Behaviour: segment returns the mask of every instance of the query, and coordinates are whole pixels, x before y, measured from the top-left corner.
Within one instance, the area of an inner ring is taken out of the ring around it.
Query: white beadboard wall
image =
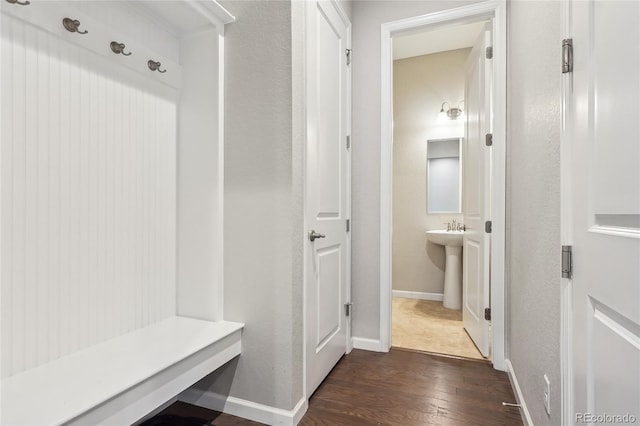
[[[86,347],[175,315],[176,303],[176,97],[158,83],[146,81],[101,57],[2,13],[2,101],[0,166],[1,170],[1,291],[2,379]]]

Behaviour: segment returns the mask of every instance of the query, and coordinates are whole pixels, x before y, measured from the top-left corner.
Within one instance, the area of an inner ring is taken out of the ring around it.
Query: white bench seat
[[[128,333],[3,380],[1,384],[1,425],[43,425],[72,424],[95,425],[99,424],[128,425],[146,415],[236,356],[241,353],[241,335],[243,324],[223,321],[212,322],[181,317],[172,317],[151,326]]]

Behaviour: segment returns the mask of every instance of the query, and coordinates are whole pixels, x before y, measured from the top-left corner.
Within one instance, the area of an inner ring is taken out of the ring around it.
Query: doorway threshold
[[[391,350],[409,352],[422,354],[431,356],[464,361],[469,361],[483,364],[492,365],[491,361],[488,359],[481,359],[441,353],[426,351],[416,349],[393,346],[392,345]]]

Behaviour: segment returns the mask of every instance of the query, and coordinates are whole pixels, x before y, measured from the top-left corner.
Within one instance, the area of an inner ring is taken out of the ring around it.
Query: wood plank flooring
[[[182,402],[178,401],[171,405],[155,416],[139,424],[139,426],[258,426],[262,424],[216,411]]]
[[[311,398],[309,408],[299,425],[350,426],[386,425],[393,426],[435,425],[447,426],[452,425],[507,426],[523,424],[517,408],[502,406],[502,402],[516,402],[506,373],[495,371],[487,362],[452,358],[393,348],[388,354],[355,350],[340,361]],[[184,416],[203,419],[202,425],[256,425],[257,423],[182,403],[177,403],[166,409]],[[157,423],[157,425],[190,425],[194,423]],[[176,410],[176,404],[182,404]]]
[[[496,371],[486,362],[442,357],[394,348],[386,354],[355,350],[343,358],[321,385],[311,399],[309,408],[300,425],[308,425],[460,425],[523,425],[518,408],[502,407],[502,402],[516,402],[506,373]]]

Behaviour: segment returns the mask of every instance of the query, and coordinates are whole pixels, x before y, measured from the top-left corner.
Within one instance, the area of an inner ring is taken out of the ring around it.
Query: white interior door
[[[575,55],[574,72],[566,75],[566,144],[563,148],[563,188],[565,195],[563,228],[569,231],[565,243],[573,243],[572,312],[573,333],[571,340],[574,400],[573,423],[591,423],[584,415],[621,415],[635,416],[634,423],[640,420],[640,100],[640,3],[636,1],[574,1],[570,3],[572,36]],[[621,424],[629,421],[615,420],[606,422]]]
[[[463,246],[463,325],[484,357],[489,356],[489,323],[485,318],[485,308],[489,308],[490,272],[489,264],[490,254],[490,234],[485,232],[485,221],[490,219],[490,198],[491,148],[485,145],[485,138],[491,127],[491,105],[490,101],[491,79],[490,61],[486,57],[486,50],[491,41],[490,31],[482,31],[470,53],[466,66],[465,102],[467,119],[463,149],[463,212],[466,229]]]
[[[306,353],[307,395],[309,397],[347,350],[347,317],[344,305],[347,301],[348,240],[347,223],[349,208],[349,160],[346,142],[349,115],[348,104],[347,23],[342,20],[332,2],[321,1],[308,4],[307,27],[308,40],[307,51],[307,102],[306,201],[305,212],[308,235],[305,260],[306,288]],[[317,238],[311,237],[311,230],[318,234]]]

